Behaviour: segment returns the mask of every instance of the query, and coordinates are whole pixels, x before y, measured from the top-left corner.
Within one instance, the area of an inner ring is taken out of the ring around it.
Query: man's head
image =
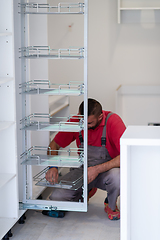
[[[88,129],[95,129],[100,123],[103,117],[102,108],[101,104],[97,101],[94,99],[89,98],[88,101]],[[84,102],[82,102],[79,107],[79,114],[82,115],[84,114]]]

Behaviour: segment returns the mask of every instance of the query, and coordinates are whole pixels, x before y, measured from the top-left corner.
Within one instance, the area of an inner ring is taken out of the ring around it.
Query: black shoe
[[[106,197],[104,201],[105,206],[107,203],[108,205],[108,198]]]
[[[63,218],[65,216],[65,212],[64,211],[54,210],[44,210],[43,209],[42,214],[50,217],[59,218]]]

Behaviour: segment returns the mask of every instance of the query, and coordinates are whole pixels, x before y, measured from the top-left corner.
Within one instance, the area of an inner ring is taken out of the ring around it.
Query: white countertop
[[[126,130],[122,136],[120,140],[122,146],[124,144],[127,145],[159,145],[160,147],[160,126],[128,126]]]

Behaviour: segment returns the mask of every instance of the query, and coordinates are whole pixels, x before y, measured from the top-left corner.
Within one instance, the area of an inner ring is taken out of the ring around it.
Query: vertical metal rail
[[[32,192],[31,169],[32,171],[31,167],[27,166],[23,166],[23,185],[24,183],[23,190],[23,200],[25,201],[27,198],[27,194],[28,192],[30,197],[32,194]],[[25,10],[25,5],[24,7],[24,11],[22,11],[21,16],[21,47],[25,47],[28,46],[29,38],[29,33],[28,24],[29,18],[27,14],[24,14]],[[22,83],[26,83],[29,78],[30,72],[28,71],[29,69],[29,64],[27,59],[23,58],[21,58],[21,75]],[[28,115],[29,115],[30,111],[29,106],[30,106],[29,101],[30,103],[30,97],[24,94],[22,94],[22,118],[23,118]],[[22,131],[23,141],[23,151],[25,151],[30,145],[30,139],[31,133],[26,131]],[[27,2],[28,1],[22,0],[21,1],[22,4]],[[30,172],[30,179],[28,179],[28,175]]]
[[[25,25],[25,18],[26,18],[23,12],[21,14],[21,48],[24,47],[25,47],[25,30],[26,32]],[[26,200],[26,196],[27,188],[26,190],[27,173],[27,166],[23,166],[23,183],[22,181],[23,187],[23,202],[25,198]],[[23,82],[21,83],[26,82],[26,73],[25,58],[22,58],[21,61],[21,80]],[[22,119],[26,116],[25,107],[26,103],[26,99],[24,94],[21,94],[22,106]],[[22,148],[23,152],[25,151],[26,147],[26,135],[25,131],[22,131],[22,140],[23,138]],[[21,0],[21,3],[25,3],[25,0]]]
[[[85,51],[84,62],[84,187],[83,191],[84,197],[84,203],[85,211],[87,211],[87,200],[88,190],[87,192],[88,187],[87,174],[88,161],[87,156],[88,138],[88,72],[88,50],[87,52],[88,44],[88,0],[85,0],[84,17],[84,47]]]

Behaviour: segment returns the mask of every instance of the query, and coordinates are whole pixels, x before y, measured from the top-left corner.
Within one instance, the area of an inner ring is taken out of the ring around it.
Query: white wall
[[[117,0],[89,0],[89,45],[88,60],[89,96],[98,100],[102,103],[104,109],[115,111],[115,93],[118,86],[122,84],[133,85],[138,84],[155,85],[159,84],[160,69],[159,65],[160,59],[160,24],[128,23],[117,25]],[[48,17],[48,26],[51,31],[49,31],[49,44],[64,47],[79,45],[83,41],[79,21],[79,17],[68,18],[62,23],[59,16],[54,16],[54,20]],[[49,61],[49,77],[57,80],[54,81],[60,81],[65,79],[66,83],[70,78],[70,70],[73,74],[79,80],[83,74],[74,62],[71,63],[63,62],[63,70],[61,72],[59,62],[54,67],[53,62]],[[71,101],[71,112],[76,112],[77,106],[81,100]],[[54,5],[56,1],[50,0],[48,2]],[[71,30],[68,26],[73,23]],[[60,40],[58,43],[58,36],[60,36]],[[54,40],[56,35],[56,41]]]

